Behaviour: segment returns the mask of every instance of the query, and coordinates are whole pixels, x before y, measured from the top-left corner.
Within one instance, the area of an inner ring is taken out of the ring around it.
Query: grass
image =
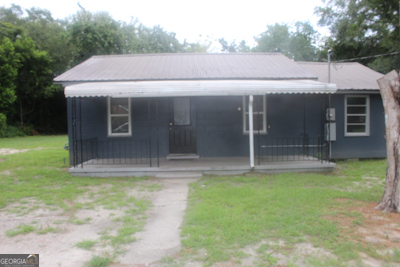
[[[83,241],[76,243],[75,246],[76,247],[87,250],[90,250],[94,245],[98,243],[98,241],[94,240],[83,240]]]
[[[97,194],[97,200],[95,204],[100,205],[104,205],[110,209],[127,205],[123,198],[127,198],[123,191],[127,188],[132,188],[136,186],[136,182],[143,180],[147,178],[112,178],[108,179],[98,178],[92,178],[88,179],[72,176],[65,170],[69,167],[68,152],[63,149],[63,144],[68,141],[66,136],[36,136],[30,137],[0,139],[0,147],[6,148],[27,149],[32,149],[27,152],[0,156],[4,160],[0,165],[0,185],[3,191],[0,197],[0,210],[10,204],[22,200],[21,207],[25,198],[33,198],[37,201],[45,204],[49,206],[56,206],[68,211],[83,208],[83,204],[77,203],[71,206],[66,202],[74,202],[77,197],[90,191],[91,186],[111,185],[111,188],[103,190]],[[99,198],[100,194],[106,198]]]
[[[206,177],[192,184],[189,196],[189,202],[181,232],[183,245],[185,249],[196,252],[205,249],[207,253],[201,256],[201,260],[207,265],[234,259],[237,252],[249,245],[253,245],[266,240],[283,240],[287,245],[308,242],[332,252],[341,261],[359,260],[359,252],[368,249],[342,235],[340,227],[333,221],[325,218],[340,211],[342,206],[348,204],[335,201],[337,199],[346,199],[353,201],[378,202],[382,196],[383,185],[379,183],[373,184],[368,187],[363,187],[365,177],[377,177],[379,182],[385,178],[386,162],[380,159],[371,161],[349,161],[339,162],[337,170],[334,174],[298,173],[288,173],[273,175],[255,175],[251,177],[238,176],[232,177]],[[279,246],[259,253],[260,265],[275,265],[277,260],[271,252],[281,252]],[[354,212],[343,215],[352,218],[352,226],[362,225],[364,221],[360,213]],[[334,264],[336,259],[319,259],[325,262]],[[310,259],[311,262],[318,262],[318,259]]]
[[[42,234],[53,233],[57,233],[58,231],[58,229],[48,226],[49,227],[44,228],[44,230],[41,226],[40,229],[35,232],[38,234]]]
[[[36,229],[34,226],[30,225],[26,225],[20,224],[16,229],[8,230],[5,232],[6,236],[11,237],[13,237],[20,234],[26,234],[32,232]]]
[[[95,256],[83,266],[88,267],[105,267],[109,265],[112,261],[111,259],[107,257]]]
[[[131,189],[137,187],[139,191],[156,191],[163,187],[159,184],[141,184],[147,177],[139,178],[132,177],[116,178],[75,177],[68,174],[69,163],[68,152],[62,148],[68,140],[67,136],[35,136],[33,137],[25,137],[0,139],[0,148],[29,149],[24,152],[6,155],[0,155],[0,187],[3,191],[0,195],[0,211],[5,210],[18,216],[24,216],[38,209],[53,211],[69,216],[69,220],[52,222],[56,224],[65,223],[72,223],[77,225],[88,224],[92,221],[92,217],[76,217],[76,213],[85,209],[95,210],[99,208],[122,211],[124,215],[119,217],[115,221],[114,234],[105,231],[99,240],[85,240],[75,245],[89,250],[95,243],[105,239],[114,249],[110,256],[104,257],[95,256],[86,266],[107,266],[116,255],[123,252],[122,245],[135,241],[133,234],[139,231],[143,228],[145,218],[144,213],[150,206],[149,200],[132,197],[126,193]],[[14,229],[7,231],[6,235],[10,237],[31,232],[38,234],[57,233],[58,228],[27,225],[21,225]]]

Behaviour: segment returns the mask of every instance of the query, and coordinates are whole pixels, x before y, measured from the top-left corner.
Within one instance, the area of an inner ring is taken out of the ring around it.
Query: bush
[[[5,127],[7,126],[6,123],[7,120],[5,115],[2,113],[0,113],[0,132],[4,131]]]
[[[8,125],[5,125],[0,127],[0,138],[7,138],[21,136],[25,136],[25,133],[17,127]]]

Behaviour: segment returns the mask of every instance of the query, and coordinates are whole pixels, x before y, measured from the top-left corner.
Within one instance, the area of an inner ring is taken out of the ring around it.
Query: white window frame
[[[128,99],[128,114],[111,114],[111,98],[113,97],[108,97],[107,101],[108,111],[107,110],[108,117],[107,121],[108,129],[108,136],[111,137],[124,137],[131,136],[131,100],[130,98],[126,98]],[[112,133],[111,120],[112,117],[128,117],[128,133]]]
[[[267,134],[267,127],[266,100],[266,95],[255,95],[252,97],[263,97],[263,109],[262,113],[263,115],[263,129],[259,131],[258,130],[254,130],[253,133],[256,134],[260,133],[261,134]],[[249,114],[247,110],[246,112],[246,105],[247,107],[248,103],[246,103],[246,96],[243,96],[243,134],[249,134],[249,131],[246,130],[246,126]],[[261,114],[261,112],[254,112],[253,110],[253,115],[256,114]],[[253,122],[254,125],[257,122]]]
[[[369,95],[346,95],[345,98],[345,103],[344,107],[345,111],[344,135],[348,137],[357,136],[369,136],[370,134],[370,99]],[[347,122],[348,116],[352,116],[347,114],[347,107],[348,109],[347,99],[350,97],[357,97],[361,98],[361,97],[366,99],[366,104],[364,105],[349,105],[352,106],[366,106],[366,114],[353,114],[356,116],[366,116],[366,122],[364,123],[349,123]],[[353,125],[364,125],[365,123],[365,132],[347,132],[347,128],[348,124]]]

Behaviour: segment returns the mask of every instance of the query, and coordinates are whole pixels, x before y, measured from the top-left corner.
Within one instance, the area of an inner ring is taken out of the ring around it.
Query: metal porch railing
[[[311,137],[303,136],[305,137],[285,138],[264,138],[259,141],[258,157],[259,165],[261,162],[294,161],[321,161],[321,163],[328,160],[328,150],[327,143],[320,137]]]
[[[91,139],[81,140],[76,141],[74,152],[74,166],[82,168],[87,165],[118,165],[122,164],[133,165],[139,165],[152,166],[151,157],[151,143],[150,139],[137,140],[99,141],[96,137]]]

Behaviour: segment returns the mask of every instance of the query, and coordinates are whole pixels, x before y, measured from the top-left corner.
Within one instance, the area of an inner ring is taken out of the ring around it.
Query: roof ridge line
[[[154,56],[178,56],[178,55],[182,56],[186,55],[195,56],[202,56],[207,55],[220,56],[224,56],[245,55],[283,55],[282,53],[278,52],[244,52],[242,53],[155,53],[135,54],[123,54],[103,55],[93,55],[92,58],[105,57],[127,57]]]

